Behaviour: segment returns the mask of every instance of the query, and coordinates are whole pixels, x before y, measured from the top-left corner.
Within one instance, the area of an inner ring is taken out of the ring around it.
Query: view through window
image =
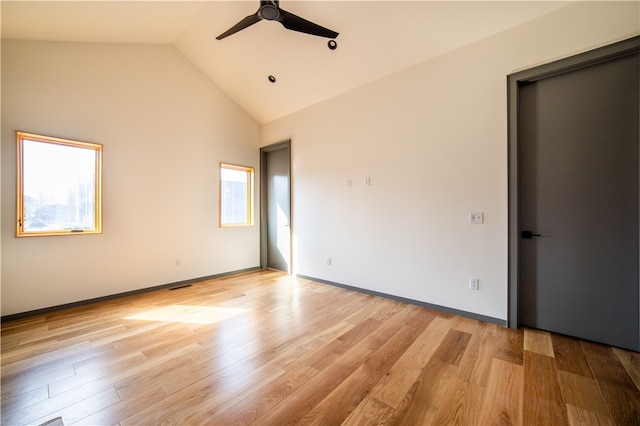
[[[239,226],[248,226],[253,225],[253,208],[252,204],[253,196],[253,189],[254,169],[252,168],[221,163],[220,168],[220,226],[224,227]]]

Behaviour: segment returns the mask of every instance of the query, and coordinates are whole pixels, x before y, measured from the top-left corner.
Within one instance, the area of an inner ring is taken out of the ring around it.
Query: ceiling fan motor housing
[[[276,20],[280,17],[280,13],[278,8],[276,6],[268,4],[266,4],[261,6],[258,12],[259,17],[266,20],[272,21]]]

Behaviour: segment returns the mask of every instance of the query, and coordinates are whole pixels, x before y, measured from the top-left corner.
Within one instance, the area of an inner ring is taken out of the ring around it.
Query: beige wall
[[[506,79],[507,74],[637,35],[640,31],[640,15],[638,2],[611,3],[578,2],[492,37],[405,70],[264,126],[261,131],[261,143],[265,145],[288,138],[292,139],[294,266],[295,273],[507,320],[507,110]],[[469,211],[484,211],[485,224],[469,225]],[[480,278],[480,292],[468,290],[469,276]],[[326,266],[326,257],[332,257],[332,266]],[[364,185],[365,178],[370,176],[371,186]]]
[[[259,159],[259,126],[171,46],[28,42],[4,40],[2,46],[2,314],[6,315],[193,278],[259,266],[259,226],[240,229],[219,229],[218,224],[218,165],[221,161],[257,167]],[[104,233],[100,235],[14,238],[15,199],[15,130],[19,130],[104,144]],[[180,258],[182,266],[176,267],[176,258]]]

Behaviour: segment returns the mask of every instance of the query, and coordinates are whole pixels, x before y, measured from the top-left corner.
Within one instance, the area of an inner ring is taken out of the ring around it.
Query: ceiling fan
[[[225,32],[216,37],[217,40],[221,40],[262,20],[275,21],[279,22],[287,29],[304,33],[316,36],[324,37],[333,39],[337,37],[339,33],[326,28],[290,13],[280,8],[278,0],[261,0],[259,8],[255,14],[247,16],[235,25]]]

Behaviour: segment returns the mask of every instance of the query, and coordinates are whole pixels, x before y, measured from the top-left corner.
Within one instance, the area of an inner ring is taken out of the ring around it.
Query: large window
[[[253,190],[254,170],[253,168],[220,163],[220,227],[246,226],[253,225]]]
[[[17,216],[16,233],[17,237],[30,236],[102,233],[101,194],[101,177],[102,145],[69,140],[21,132],[17,132]]]

